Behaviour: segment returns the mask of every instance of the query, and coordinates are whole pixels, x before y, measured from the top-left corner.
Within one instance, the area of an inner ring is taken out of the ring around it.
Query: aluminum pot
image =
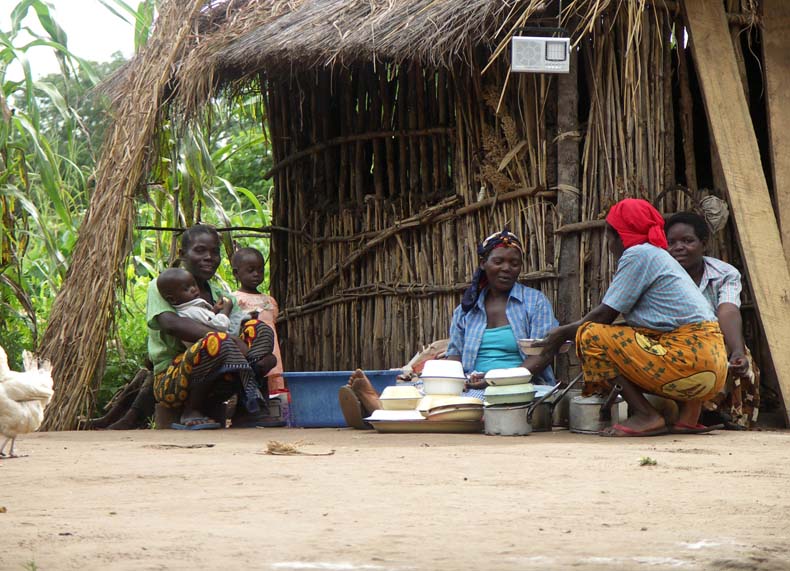
[[[572,399],[570,403],[570,431],[578,433],[595,434],[612,425],[620,422],[620,403],[625,401],[615,393],[614,397],[604,397],[595,395],[586,397],[579,396]],[[611,411],[610,414],[606,414],[607,409]]]
[[[582,388],[573,388],[567,392],[564,397],[555,404],[553,411],[553,426],[567,428],[569,427],[569,416],[570,402],[573,398],[582,394]]]
[[[532,430],[530,423],[527,418],[529,405],[527,404],[513,406],[503,405],[494,405],[486,407],[484,413],[484,432],[488,435],[515,436],[521,436],[529,434]]]
[[[530,422],[532,426],[532,430],[535,432],[551,431],[553,426],[553,415],[552,411],[553,407],[553,402],[545,401],[533,407],[530,412]]]
[[[528,414],[528,420],[532,426],[532,430],[536,432],[541,431],[551,431],[553,426],[554,408],[576,384],[582,377],[582,373],[579,373],[568,385],[556,384],[550,391],[540,398],[531,404]]]

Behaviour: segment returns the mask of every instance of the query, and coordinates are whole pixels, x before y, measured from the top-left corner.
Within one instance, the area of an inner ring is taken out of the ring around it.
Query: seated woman
[[[709,235],[707,223],[703,217],[694,213],[678,213],[669,218],[665,226],[670,253],[688,273],[716,314],[723,335],[729,361],[729,373],[723,391],[702,405],[712,418],[724,422],[726,428],[737,430],[748,429],[756,419],[759,411],[760,394],[759,390],[760,380],[759,372],[744,342],[740,310],[741,276],[737,269],[728,263],[704,255]]]
[[[268,393],[265,376],[275,363],[273,353],[273,335],[271,329],[261,321],[253,320],[243,323],[242,337],[219,331],[186,317],[179,316],[171,304],[161,296],[155,279],[149,286],[147,304],[148,344],[149,355],[154,365],[153,393],[158,404],[180,411],[180,422],[173,424],[174,428],[197,430],[221,426],[207,412],[237,393],[245,411],[240,410],[232,421],[237,426],[253,422],[259,413],[261,399],[265,403]],[[219,236],[214,228],[204,225],[196,225],[186,230],[182,236],[179,254],[184,268],[194,277],[201,298],[212,305],[224,297],[234,300],[213,279],[220,262],[220,247]],[[184,351],[184,343],[191,345]]]
[[[619,260],[612,282],[601,303],[579,321],[555,328],[547,336],[544,353],[556,351],[564,340],[576,338],[577,353],[582,363],[586,394],[607,390],[617,385],[628,403],[630,418],[602,432],[603,436],[649,436],[667,433],[700,433],[710,429],[698,424],[702,402],[714,397],[723,386],[727,375],[727,358],[723,337],[713,311],[687,273],[668,252],[662,216],[644,199],[626,199],[613,206],[606,218],[608,250]],[[679,420],[669,429],[663,417],[646,399],[643,391],[681,402]],[[627,326],[610,325],[621,312]]]
[[[527,338],[541,339],[558,324],[549,301],[540,291],[525,286],[517,282],[523,265],[523,248],[520,240],[506,229],[486,238],[477,248],[479,266],[473,276],[470,287],[464,293],[461,304],[455,309],[450,328],[450,340],[445,357],[462,362],[465,373],[473,375],[467,386],[473,390],[482,389],[487,385],[482,378],[487,371],[497,368],[524,367],[534,374],[534,383],[552,385],[556,382],[549,363],[552,358],[542,355],[524,355],[516,340]],[[481,392],[469,396],[483,396]]]
[[[556,381],[549,364],[553,357],[548,353],[527,356],[518,346],[517,340],[524,338],[543,338],[557,323],[550,302],[540,291],[519,284],[517,280],[523,265],[523,249],[520,239],[505,229],[486,238],[477,248],[479,267],[474,273],[471,285],[464,294],[461,304],[455,309],[450,328],[450,340],[443,358],[460,361],[470,378],[465,395],[482,398],[485,385],[484,374],[494,368],[526,367],[534,375],[533,383],[554,385]],[[363,429],[362,415],[368,415],[380,407],[377,394],[360,369],[352,375],[348,386],[340,389],[339,397],[348,425]]]

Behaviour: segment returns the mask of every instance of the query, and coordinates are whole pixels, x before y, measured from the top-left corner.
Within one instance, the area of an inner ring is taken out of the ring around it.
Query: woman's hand
[[[231,337],[237,345],[242,355],[246,357],[249,351],[249,347],[245,341],[239,337],[235,336],[231,336]]]
[[[479,372],[475,372],[470,374],[470,378],[465,382],[464,387],[464,391],[471,389],[485,389],[488,385],[484,378],[484,374]]]
[[[729,362],[729,367],[733,374],[737,378],[742,378],[748,375],[749,369],[749,362],[745,355],[742,351],[735,351],[730,355]]]
[[[567,324],[563,326],[559,326],[549,331],[545,338],[535,342],[535,346],[544,348],[542,354],[548,353],[552,354],[556,353],[564,342],[571,338],[576,328],[571,329]]]

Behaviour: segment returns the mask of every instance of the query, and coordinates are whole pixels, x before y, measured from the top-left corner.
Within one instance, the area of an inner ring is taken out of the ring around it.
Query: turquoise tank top
[[[508,368],[521,366],[523,359],[520,354],[515,336],[510,325],[500,327],[485,329],[475,363],[475,370],[484,373],[492,369],[501,368]]]

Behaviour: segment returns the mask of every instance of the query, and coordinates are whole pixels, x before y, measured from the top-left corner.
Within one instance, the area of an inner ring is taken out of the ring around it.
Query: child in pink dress
[[[270,395],[286,387],[282,375],[283,371],[279,345],[275,324],[279,312],[278,305],[274,298],[264,293],[258,292],[258,288],[264,279],[264,259],[261,253],[253,248],[243,248],[235,252],[231,260],[233,274],[240,286],[238,290],[233,293],[241,310],[252,318],[256,318],[262,321],[274,331],[274,346],[273,353],[277,360],[277,364],[267,373]]]

